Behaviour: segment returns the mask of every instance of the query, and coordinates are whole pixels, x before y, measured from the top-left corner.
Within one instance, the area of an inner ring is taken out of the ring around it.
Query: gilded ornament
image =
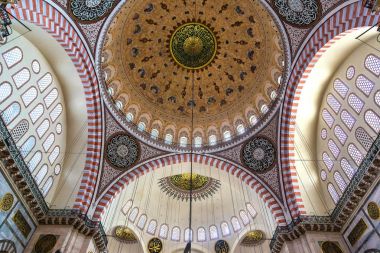
[[[138,160],[139,154],[139,146],[136,140],[132,137],[126,134],[122,133],[118,133],[113,135],[107,140],[106,147],[106,159],[111,165],[117,169],[121,170],[125,170],[134,164]]]
[[[110,12],[115,0],[73,0],[69,1],[69,6],[72,13],[75,17],[82,21],[96,21],[100,19],[105,16],[108,12]]]
[[[328,241],[324,241],[321,246],[322,250],[323,253],[344,253],[337,242]]]
[[[269,171],[267,170],[271,169],[275,161],[276,155],[276,150],[274,146],[271,141],[266,138],[262,137],[257,137],[248,141],[245,145],[242,150],[242,159],[245,165],[252,170],[259,173]]]
[[[347,238],[351,245],[352,246],[354,246],[356,242],[360,239],[365,232],[367,230],[368,226],[363,219],[360,219],[358,223],[357,223],[349,234]]]
[[[148,251],[151,253],[160,253],[162,251],[163,245],[161,240],[157,238],[152,238],[148,243]]]
[[[379,219],[380,215],[380,209],[377,203],[373,202],[369,202],[367,206],[367,210],[368,214],[370,217],[371,218],[375,220]]]
[[[254,246],[263,242],[264,238],[264,232],[260,230],[255,230],[248,232],[244,238],[241,243],[244,246]]]
[[[214,34],[206,25],[199,23],[186,23],[177,28],[173,33],[170,40],[170,49],[171,55],[175,62],[181,66],[187,69],[200,69],[208,65],[213,61],[217,51],[217,42],[216,38]]]
[[[30,233],[32,229],[21,212],[20,210],[17,210],[12,219],[16,226],[24,237],[27,238]]]
[[[2,198],[0,201],[0,211],[8,211],[12,208],[14,201],[14,196],[10,193],[6,193]]]
[[[39,238],[34,247],[34,251],[37,253],[50,253],[51,251],[54,247],[57,241],[57,237],[56,236],[51,234],[46,234],[48,235],[43,235]]]
[[[137,241],[137,239],[133,232],[128,228],[124,226],[117,226],[114,231],[114,234],[115,238],[122,242],[127,243],[136,243]]]
[[[307,27],[313,24],[320,19],[321,15],[322,8],[319,0],[272,0],[275,8],[284,21],[292,25],[302,27]]]
[[[224,240],[218,240],[215,244],[215,252],[218,253],[228,253],[229,251],[229,247],[228,243]]]

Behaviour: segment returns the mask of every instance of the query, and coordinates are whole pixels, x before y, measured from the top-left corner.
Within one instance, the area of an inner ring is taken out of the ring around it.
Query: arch
[[[113,183],[111,185],[109,189],[101,196],[99,198],[94,212],[93,219],[97,220],[101,220],[103,214],[115,197],[122,190],[132,181],[141,176],[154,170],[170,165],[185,162],[190,162],[191,158],[191,154],[176,154],[174,155],[170,155],[147,162],[136,167],[122,176]],[[271,212],[274,218],[279,225],[283,225],[285,222],[284,212],[280,203],[269,190],[254,177],[243,169],[228,162],[212,157],[204,155],[194,154],[192,157],[193,162],[206,165],[213,166],[219,169],[224,170],[233,175],[238,177],[255,191],[264,202]]]
[[[296,218],[305,213],[304,206],[301,196],[298,180],[296,174],[295,162],[294,158],[295,154],[294,152],[295,123],[297,112],[298,103],[307,74],[312,69],[327,47],[347,34],[353,29],[364,26],[371,26],[380,19],[377,15],[362,7],[361,2],[355,2],[345,6],[338,10],[326,20],[322,20],[320,25],[305,43],[302,51],[298,54],[286,89],[282,108],[281,112],[279,130],[280,128],[280,162],[283,179],[283,186],[286,190],[285,195],[286,200],[292,218]]]
[[[13,253],[17,253],[17,250],[15,245],[13,241],[9,240],[0,240],[0,249],[5,252]]]

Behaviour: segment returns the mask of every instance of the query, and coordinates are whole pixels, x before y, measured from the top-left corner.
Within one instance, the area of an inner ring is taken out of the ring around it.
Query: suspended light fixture
[[[373,12],[379,12],[380,10],[380,0],[363,0],[363,5],[364,7],[369,9]]]
[[[10,26],[12,23],[8,13],[6,9],[7,4],[17,4],[17,0],[0,0],[0,40],[2,40],[12,34],[12,30]]]

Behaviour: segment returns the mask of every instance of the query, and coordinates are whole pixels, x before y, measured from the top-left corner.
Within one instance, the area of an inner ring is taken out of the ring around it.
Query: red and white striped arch
[[[210,156],[194,154],[192,157],[194,163],[208,165],[227,172],[239,178],[254,190],[264,202],[271,212],[278,225],[285,225],[286,223],[282,206],[266,188],[251,175],[240,168],[234,165],[219,159]],[[124,176],[115,182],[113,184],[109,190],[101,196],[94,213],[93,219],[97,220],[101,220],[102,216],[106,209],[114,199],[116,195],[120,193],[128,184],[144,174],[148,173],[160,168],[170,165],[184,162],[188,162],[192,159],[190,154],[177,154],[159,158],[146,163],[129,172]]]
[[[92,195],[94,190],[97,177],[101,153],[102,133],[102,110],[100,94],[97,77],[89,55],[83,42],[71,23],[66,19],[67,18],[51,5],[43,0],[21,0],[14,9],[9,9],[10,12],[19,19],[33,23],[42,28],[46,31],[63,47],[75,66],[82,82],[84,88],[87,108],[88,130],[88,140],[85,169],[84,170],[79,192],[74,207],[83,211],[89,207]]]
[[[361,1],[347,5],[335,13],[320,26],[309,39],[298,58],[289,80],[285,95],[281,113],[280,130],[280,145],[281,159],[280,159],[283,178],[283,182],[287,203],[293,219],[305,213],[298,182],[295,165],[295,150],[294,143],[296,118],[298,105],[303,87],[306,79],[311,70],[321,56],[331,44],[338,40],[352,29],[365,26],[373,26],[379,19],[379,14],[375,14],[362,7]]]

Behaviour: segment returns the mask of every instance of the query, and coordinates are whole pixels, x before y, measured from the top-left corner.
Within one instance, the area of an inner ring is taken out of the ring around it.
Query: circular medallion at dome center
[[[173,33],[170,40],[170,49],[171,55],[176,63],[185,68],[190,69],[198,69],[202,68],[206,66],[212,62],[216,54],[217,44],[216,38],[213,32],[206,26],[200,23],[187,23],[177,28]]]

